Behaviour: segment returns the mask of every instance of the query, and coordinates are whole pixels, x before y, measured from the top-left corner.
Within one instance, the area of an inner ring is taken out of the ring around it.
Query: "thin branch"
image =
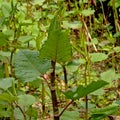
[[[40,75],[40,77],[42,77],[45,81],[47,84],[50,90],[51,88],[47,80],[44,75]]]
[[[73,101],[72,99],[63,109],[59,115],[59,118],[61,116],[68,107],[70,105],[74,102]]]
[[[19,109],[22,113],[24,117],[24,120],[26,120],[26,116],[25,113],[19,105],[15,102],[14,102],[17,108],[18,106]]]
[[[90,40],[91,43],[92,39],[92,38],[87,26],[84,20],[82,20],[83,23],[88,36]],[[97,49],[94,43],[93,44],[94,49],[97,53]]]

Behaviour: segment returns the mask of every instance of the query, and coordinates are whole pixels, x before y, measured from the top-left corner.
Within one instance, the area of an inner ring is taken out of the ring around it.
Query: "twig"
[[[45,81],[47,84],[50,90],[51,88],[47,80],[44,75],[40,75],[40,77],[42,77]]]
[[[17,108],[18,107],[22,113],[24,117],[24,120],[26,120],[26,116],[25,113],[19,105],[15,102],[14,102]]]
[[[83,23],[86,31],[90,40],[91,43],[92,39],[92,38],[87,26],[85,22],[84,21],[83,19],[82,21]],[[97,52],[97,49],[94,43],[92,43],[95,51]]]
[[[73,101],[72,99],[65,107],[64,109],[63,107],[63,109],[59,115],[59,118],[63,113],[68,107],[70,105],[74,102]]]

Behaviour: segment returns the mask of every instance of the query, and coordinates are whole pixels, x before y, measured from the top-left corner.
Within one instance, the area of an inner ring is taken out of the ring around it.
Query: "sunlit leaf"
[[[7,93],[3,93],[1,94],[0,95],[0,101],[5,101],[10,103],[16,101],[18,98],[14,96]]]
[[[105,94],[105,92],[103,88],[101,88],[91,93],[91,95],[95,95],[97,96],[100,95],[98,96]]]
[[[108,58],[109,57],[105,54],[103,53],[91,53],[90,55],[92,63],[93,62],[97,62],[102,61]]]
[[[77,29],[82,27],[82,23],[79,21],[70,22],[66,21],[63,21],[63,26],[64,28],[68,28]]]
[[[13,82],[14,78],[2,78],[4,79],[0,79],[0,89],[6,90],[11,87],[12,87],[12,80]]]
[[[0,47],[7,44],[7,36],[1,32],[0,33]]]
[[[0,60],[4,63],[8,63],[9,64],[10,57],[11,53],[9,52],[0,51]]]
[[[116,52],[120,52],[120,46],[116,46],[118,47],[114,47],[113,50]]]
[[[44,5],[42,4],[46,1],[44,0],[34,0],[34,4],[37,5],[41,5],[39,6]]]
[[[6,2],[3,3],[1,9],[2,7],[2,12],[4,16],[4,17],[8,17],[12,14],[10,13],[11,11],[11,7],[10,3]]]
[[[73,120],[79,120],[79,112],[77,111],[65,111],[61,117],[61,120],[68,120],[66,119]]]
[[[107,82],[111,82],[116,79],[115,69],[111,69],[106,71],[102,73],[101,74],[101,79],[107,81]]]
[[[26,95],[19,95],[18,98],[18,104],[22,105],[23,106],[27,106],[32,105],[35,101],[35,97],[34,96],[25,94]]]
[[[29,42],[32,38],[32,36],[21,36],[18,38],[18,42],[19,41],[23,43]]]
[[[92,8],[87,8],[89,9],[86,9],[81,12],[83,14],[81,15],[88,16],[93,15],[95,11],[95,10],[90,9]]]

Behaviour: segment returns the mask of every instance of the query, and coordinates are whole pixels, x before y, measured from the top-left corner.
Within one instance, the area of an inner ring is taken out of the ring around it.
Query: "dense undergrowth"
[[[73,120],[109,120],[119,118],[120,114],[120,40],[120,0],[44,0],[0,0],[0,120],[68,120],[66,119]]]

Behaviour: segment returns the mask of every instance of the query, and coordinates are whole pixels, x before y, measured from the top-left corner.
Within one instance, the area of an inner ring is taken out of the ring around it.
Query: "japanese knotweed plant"
[[[75,89],[67,90],[69,91],[65,92],[64,93],[67,99],[71,99],[70,103],[63,109],[61,113],[59,113],[58,102],[57,104],[56,87],[56,77],[55,79],[56,74],[55,71],[56,63],[62,64],[63,68],[65,68],[66,63],[69,62],[69,61],[72,56],[72,51],[70,41],[68,38],[68,34],[60,28],[60,23],[58,17],[55,16],[53,20],[51,22],[50,27],[48,33],[48,38],[46,42],[43,45],[40,51],[40,58],[45,58],[52,61],[51,62],[52,70],[50,76],[50,88],[52,99],[53,108],[54,120],[59,120],[61,115],[72,102],[73,101],[86,96],[92,92],[93,92],[98,89],[106,85],[108,83],[102,80],[97,81],[93,81],[93,82],[85,86],[80,85]],[[64,71],[66,70],[65,69],[62,70]],[[65,73],[67,72],[63,72]]]
[[[64,92],[63,92],[67,99],[71,99],[71,101],[65,106],[61,112],[59,112],[59,108],[57,99],[56,90],[57,86],[56,81],[57,83],[56,74],[56,64],[59,63],[63,68],[65,83],[67,84],[66,80],[67,80],[66,68],[65,67],[67,63],[68,63],[72,56],[72,49],[68,35],[68,33],[64,30],[61,29],[60,24],[59,18],[56,15],[51,21],[51,22],[48,33],[48,37],[44,44],[42,45],[40,50],[38,51],[40,52],[33,50],[20,50],[15,54],[14,59],[15,75],[18,80],[25,83],[27,82],[27,83],[35,81],[38,77],[43,77],[46,81],[50,89],[52,104],[53,108],[53,112],[54,120],[59,120],[63,113],[67,108],[73,101],[86,96],[92,92],[106,85],[108,83],[107,82],[102,80],[94,81],[89,84],[88,84],[85,86],[81,85],[71,89]],[[50,81],[48,81],[44,78],[44,74],[50,71]],[[26,97],[27,95],[26,94],[23,96],[17,95],[16,96],[20,97],[22,101],[23,101],[25,95]],[[28,111],[24,111],[24,118],[26,119],[26,115],[25,113]],[[22,102],[22,106],[25,106],[24,102]],[[19,104],[19,101],[16,102]]]
[[[58,17],[54,17],[54,18],[51,22],[48,33],[48,37],[47,41],[43,45],[40,51],[40,58],[45,58],[51,60],[52,72],[51,70],[50,79],[50,88],[52,99],[53,108],[54,118],[55,120],[59,120],[60,118],[60,116],[58,106],[56,92],[56,84],[55,86],[56,78],[55,79],[56,74],[55,71],[56,63],[60,63],[63,67],[64,71],[64,73],[66,73],[65,66],[65,65],[70,59],[72,55],[72,51],[70,43],[70,40],[68,39],[68,35],[66,31],[62,31],[60,27],[60,23],[58,19]]]

